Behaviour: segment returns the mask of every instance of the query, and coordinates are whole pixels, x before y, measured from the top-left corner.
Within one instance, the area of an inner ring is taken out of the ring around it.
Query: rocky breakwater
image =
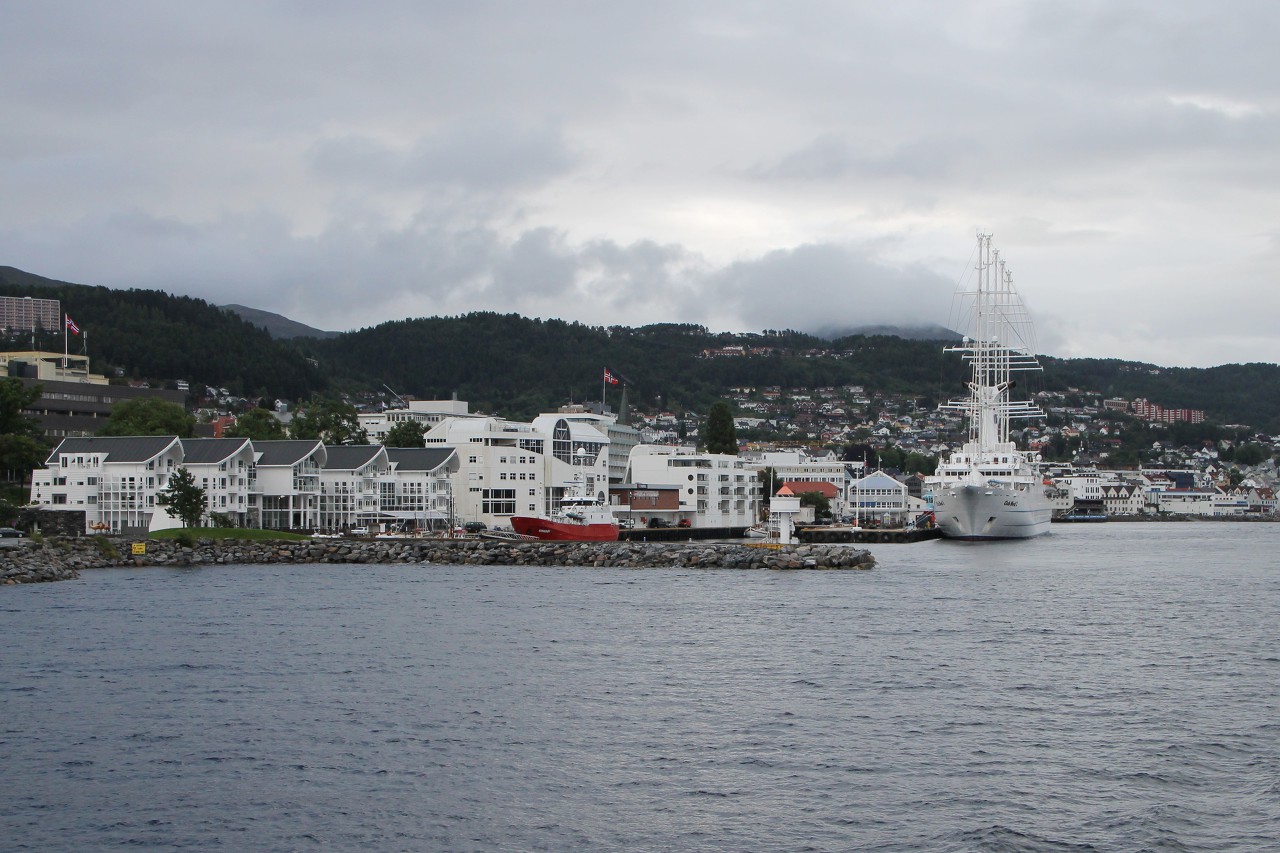
[[[577,567],[751,569],[789,570],[812,569],[869,569],[876,563],[868,551],[843,545],[799,545],[773,549],[740,544],[672,543],[503,542],[487,540],[324,540],[276,542],[202,539],[188,545],[174,540],[149,540],[144,543],[95,537],[87,540],[70,540],[44,543],[16,562],[12,575],[5,569],[4,583],[75,578],[82,569],[115,566],[187,566],[237,564],[294,564],[319,563],[435,565],[484,565]],[[133,553],[137,544],[142,544],[144,553]]]
[[[49,582],[79,578],[79,569],[100,567],[112,564],[119,556],[113,544],[110,553],[99,544],[88,544],[83,540],[61,540],[37,541],[23,539],[19,540],[6,540],[0,551],[0,585]]]

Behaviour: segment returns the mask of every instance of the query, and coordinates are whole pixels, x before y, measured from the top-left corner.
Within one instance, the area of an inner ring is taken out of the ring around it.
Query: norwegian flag
[[[604,371],[604,375],[603,377],[604,381],[610,384],[619,384],[620,380],[617,378],[606,368]]]
[[[66,328],[75,334],[79,335],[81,330],[73,320],[68,315],[64,315],[65,318]]]

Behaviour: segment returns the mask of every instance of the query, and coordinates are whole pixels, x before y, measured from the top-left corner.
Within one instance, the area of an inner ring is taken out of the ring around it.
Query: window
[[[515,514],[515,494],[514,490],[503,489],[483,490],[482,512],[487,514],[510,515]]]
[[[60,505],[67,504],[67,495],[55,493],[52,497],[51,503],[55,505]]]

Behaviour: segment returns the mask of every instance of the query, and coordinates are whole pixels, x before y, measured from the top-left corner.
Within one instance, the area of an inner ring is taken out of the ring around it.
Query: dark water
[[[1024,543],[875,545],[881,566],[872,572],[820,573],[429,567],[246,567],[99,571],[75,582],[0,590],[0,849],[58,850],[134,847],[252,850],[524,850],[1255,851],[1280,847],[1280,524],[1111,524],[1055,527],[1053,535]]]

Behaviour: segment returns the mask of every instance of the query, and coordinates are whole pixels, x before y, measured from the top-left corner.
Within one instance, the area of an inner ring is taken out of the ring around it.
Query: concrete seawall
[[[174,540],[136,540],[102,537],[75,539],[51,539],[41,543],[25,541],[19,547],[0,550],[0,585],[74,579],[83,570],[108,567],[334,563],[367,564],[557,566],[643,568],[668,567],[720,569],[870,569],[876,562],[868,551],[843,545],[801,545],[770,548],[739,544],[668,543],[506,542],[483,540],[326,540],[269,542],[201,539],[189,548]],[[133,554],[136,544],[143,544],[146,553]]]

